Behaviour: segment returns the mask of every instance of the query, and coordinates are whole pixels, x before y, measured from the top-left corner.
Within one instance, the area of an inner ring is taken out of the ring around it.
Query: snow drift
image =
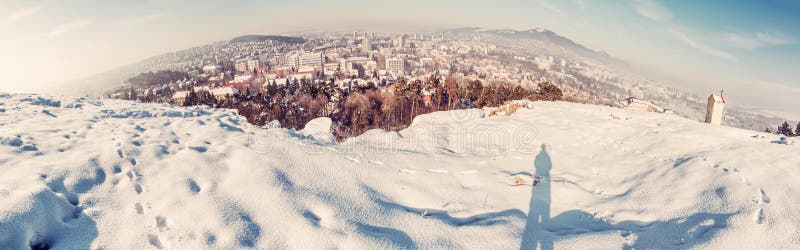
[[[397,132],[373,130],[337,145],[330,136],[330,119],[317,119],[303,131],[250,125],[233,111],[196,107],[190,108],[86,98],[56,98],[0,94],[0,248],[109,249],[200,249],[263,248],[294,249],[346,248],[440,249],[623,248],[647,249],[702,248],[791,248],[800,245],[799,156],[797,143],[768,134],[732,128],[712,126],[672,116],[568,103],[534,103],[532,109],[521,109],[509,116],[489,116],[478,110],[439,112],[418,117],[410,128]]]

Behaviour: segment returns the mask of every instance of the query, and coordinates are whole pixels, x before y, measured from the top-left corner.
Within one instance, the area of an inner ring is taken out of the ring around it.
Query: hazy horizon
[[[606,3],[575,0],[563,1],[437,2],[409,1],[381,3],[362,1],[325,2],[305,1],[280,2],[150,0],[133,2],[103,1],[11,1],[0,8],[0,29],[5,36],[0,39],[1,69],[0,92],[42,92],[75,79],[80,79],[154,56],[247,34],[294,34],[311,31],[345,31],[349,30],[409,32],[465,27],[526,30],[536,28],[545,28],[594,50],[606,52],[635,66],[646,77],[699,94],[710,93],[725,89],[732,104],[769,111],[793,119],[800,119],[794,108],[800,106],[800,82],[794,69],[800,66],[800,48],[796,28],[800,23],[800,17],[791,14],[800,10],[800,4],[789,1],[762,1],[750,3],[719,1],[668,1],[637,0]]]

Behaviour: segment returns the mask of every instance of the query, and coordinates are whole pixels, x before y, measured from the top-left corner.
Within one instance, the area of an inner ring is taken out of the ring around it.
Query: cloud
[[[762,47],[764,44],[754,37],[745,34],[737,33],[724,33],[723,36],[724,40],[728,42],[732,46],[738,48],[747,49],[749,50],[757,48]]]
[[[571,0],[571,2],[578,8],[576,9],[582,10],[586,10],[588,7],[589,3],[587,1],[589,0]]]
[[[787,36],[776,34],[774,34],[759,32],[757,33],[756,34],[756,38],[765,43],[771,45],[783,45],[792,44],[794,43],[793,39]]]
[[[721,50],[712,47],[694,40],[686,34],[674,28],[667,29],[671,35],[679,41],[685,44],[690,47],[695,49],[703,53],[724,59],[731,61],[738,61],[738,58],[733,55]]]
[[[42,9],[42,5],[37,5],[35,6],[31,6],[19,9],[15,11],[9,16],[6,19],[7,22],[15,22],[26,17],[28,17],[37,14]]]
[[[723,34],[723,38],[727,43],[733,47],[743,49],[751,50],[769,46],[793,44],[794,42],[792,38],[788,36],[765,32],[758,32],[754,34],[750,34],[737,32],[729,32]]]
[[[634,7],[637,13],[647,18],[660,22],[665,22],[670,21],[673,17],[673,13],[667,8],[663,6],[659,3],[654,1],[648,0],[634,0]]]
[[[642,16],[660,23],[665,27],[667,31],[673,38],[687,46],[688,46],[705,54],[731,61],[738,61],[737,57],[729,53],[693,39],[688,35],[679,29],[689,30],[673,23],[672,20],[674,16],[671,10],[657,2],[652,0],[634,0],[634,8],[638,14]],[[731,37],[726,39],[733,40],[741,45],[746,46],[750,45],[746,40],[739,37]]]
[[[129,27],[153,22],[166,16],[162,13],[155,13],[149,15],[141,16],[128,19],[123,21],[122,24]]]
[[[60,36],[72,31],[80,29],[91,24],[93,21],[89,19],[80,19],[82,20],[77,20],[61,24],[52,29],[46,36],[52,38]]]
[[[539,1],[538,4],[544,8],[551,11],[552,12],[558,13],[562,13],[562,11],[560,8],[553,4],[547,2],[541,1]]]

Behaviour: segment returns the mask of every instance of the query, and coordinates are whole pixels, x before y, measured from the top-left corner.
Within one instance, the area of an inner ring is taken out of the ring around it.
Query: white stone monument
[[[705,122],[714,125],[721,125],[724,114],[724,107],[726,102],[723,95],[723,91],[720,91],[720,95],[713,95],[709,96],[708,101],[707,112]]]

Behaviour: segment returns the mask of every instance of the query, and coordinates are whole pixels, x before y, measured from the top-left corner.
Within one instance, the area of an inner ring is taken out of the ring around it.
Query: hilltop
[[[727,127],[716,127],[674,116],[563,102],[534,102],[510,115],[477,109],[433,113],[416,117],[412,125],[400,132],[373,130],[340,143],[333,142],[327,118],[315,119],[301,131],[269,124],[263,127],[250,125],[234,111],[197,106],[188,108],[93,98],[59,98],[31,95],[0,95],[0,236],[0,244],[4,249],[53,248],[102,248],[107,249],[262,248],[423,248],[516,249],[538,245],[577,249],[596,248],[670,249],[679,248],[788,248],[800,244],[797,229],[800,200],[796,199],[800,160],[797,141],[781,140],[774,135]]]
[[[579,57],[583,60],[592,60],[599,64],[603,64],[616,67],[624,67],[628,65],[623,61],[612,57],[607,53],[590,49],[570,39],[560,35],[550,30],[542,28],[535,28],[528,30],[500,29],[466,28],[444,30],[443,33],[449,35],[466,36],[466,37],[479,35],[488,36],[491,41],[499,38],[508,39],[503,43],[508,45],[510,41],[535,41],[538,43],[532,44],[525,44],[531,49],[536,49],[538,53],[572,57]]]

